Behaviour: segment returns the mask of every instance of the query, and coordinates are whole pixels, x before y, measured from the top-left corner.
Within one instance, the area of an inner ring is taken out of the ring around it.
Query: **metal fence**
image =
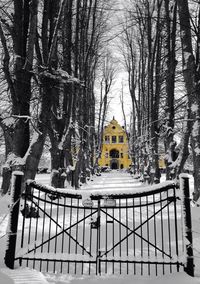
[[[126,194],[96,195],[91,194],[90,198],[83,200],[81,195],[76,192],[71,193],[41,185],[33,181],[28,183],[26,191],[17,203],[17,190],[21,181],[17,181],[13,202],[18,208],[11,212],[11,228],[8,249],[6,253],[5,261],[8,267],[26,266],[47,272],[52,272],[76,274],[126,274],[157,275],[169,273],[185,269],[188,274],[193,275],[193,260],[191,226],[188,179],[184,178],[182,184],[182,189],[177,189],[174,183],[162,186],[153,190],[146,190],[142,192]],[[184,241],[187,237],[186,246]]]

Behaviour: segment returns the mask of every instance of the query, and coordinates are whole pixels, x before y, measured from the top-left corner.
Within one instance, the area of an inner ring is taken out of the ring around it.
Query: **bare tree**
[[[30,105],[31,93],[31,80],[33,75],[32,71],[33,67],[34,47],[36,35],[37,22],[38,4],[38,0],[28,1],[23,1],[15,1],[7,7],[7,10],[1,9],[0,35],[4,56],[3,65],[3,69],[9,90],[11,99],[11,117],[14,119],[10,119],[9,123],[5,123],[4,119],[1,120],[1,126],[5,134],[6,144],[10,145],[6,163],[4,167],[3,176],[4,180],[2,185],[4,193],[8,190],[9,185],[10,165],[16,164],[16,158],[23,158],[27,151],[29,146],[30,131],[29,130]],[[14,55],[11,59],[9,49],[10,51],[10,43],[12,47]],[[7,34],[12,39],[7,42]],[[9,11],[13,11],[13,13],[8,17]]]
[[[166,178],[169,179],[173,176],[171,172],[172,168],[170,167],[171,163],[175,160],[174,153],[176,145],[174,138],[175,130],[174,131],[175,120],[174,122],[175,116],[175,81],[177,61],[176,58],[176,41],[177,19],[177,2],[171,4],[169,0],[165,0],[165,14],[166,36],[166,80],[166,109],[165,114],[166,118],[165,129],[165,141],[166,163]]]
[[[188,145],[190,134],[191,136],[191,146],[193,155],[194,194],[194,198],[196,201],[199,197],[200,193],[199,183],[200,185],[200,171],[199,173],[200,157],[199,153],[200,145],[200,128],[199,123],[200,109],[199,92],[200,88],[199,57],[199,41],[200,19],[200,15],[198,12],[198,18],[196,30],[196,40],[197,38],[196,55],[193,50],[194,50],[193,45],[190,19],[192,18],[189,9],[188,1],[186,0],[181,1],[177,0],[180,24],[180,30],[182,46],[182,56],[183,74],[185,83],[185,87],[187,92],[187,99],[188,105],[187,109],[185,125],[184,130],[184,134],[182,138],[181,148],[177,160],[174,162],[176,167],[177,173],[178,175],[180,173],[183,167],[184,163],[187,158],[189,153],[188,149]],[[197,4],[198,11],[200,11],[200,3]]]
[[[100,82],[100,94],[99,109],[98,116],[96,140],[97,157],[96,158],[96,166],[98,163],[98,159],[101,155],[102,148],[103,134],[106,119],[109,103],[109,94],[111,90],[116,74],[116,70],[117,72],[111,53],[107,50],[105,55],[106,56],[102,58],[102,62],[101,66],[102,72],[98,75],[101,77]]]

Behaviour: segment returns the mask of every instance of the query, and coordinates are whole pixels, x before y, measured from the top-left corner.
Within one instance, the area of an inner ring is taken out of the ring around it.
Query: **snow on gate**
[[[13,209],[11,213],[11,229],[8,248],[6,252],[5,261],[8,267],[27,266],[45,272],[52,272],[76,274],[126,274],[131,273],[145,275],[158,275],[183,270],[193,275],[193,261],[190,207],[188,209],[189,191],[187,178],[182,178],[182,189],[177,189],[175,183],[169,182],[162,185],[156,185],[153,189],[137,192],[130,189],[119,192],[109,190],[104,192],[96,190],[92,191],[76,190],[63,190],[41,185],[32,180],[28,182],[26,191],[18,203],[18,197],[16,192],[20,192],[20,176],[16,176],[15,188],[13,198]],[[185,195],[179,193],[183,191]]]

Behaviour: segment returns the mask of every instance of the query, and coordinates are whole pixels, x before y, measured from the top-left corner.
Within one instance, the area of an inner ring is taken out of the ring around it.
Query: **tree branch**
[[[4,54],[3,65],[3,69],[5,76],[6,79],[11,93],[12,100],[15,102],[16,100],[15,96],[15,92],[13,83],[10,72],[9,67],[10,57],[7,45],[6,40],[5,34],[4,34],[1,22],[0,20],[0,37],[3,48]]]

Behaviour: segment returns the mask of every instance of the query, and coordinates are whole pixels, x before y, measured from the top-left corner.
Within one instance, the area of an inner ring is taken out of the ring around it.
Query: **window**
[[[112,136],[112,143],[116,143],[117,141],[117,137],[116,136]]]
[[[121,153],[121,158],[123,158],[123,153]]]
[[[124,137],[123,136],[119,136],[119,143],[123,143],[124,141]]]
[[[112,149],[110,152],[110,157],[113,158],[119,158],[119,151],[115,149]]]
[[[108,153],[105,153],[105,158],[108,158]]]
[[[105,143],[109,144],[110,142],[110,136],[105,136]]]

